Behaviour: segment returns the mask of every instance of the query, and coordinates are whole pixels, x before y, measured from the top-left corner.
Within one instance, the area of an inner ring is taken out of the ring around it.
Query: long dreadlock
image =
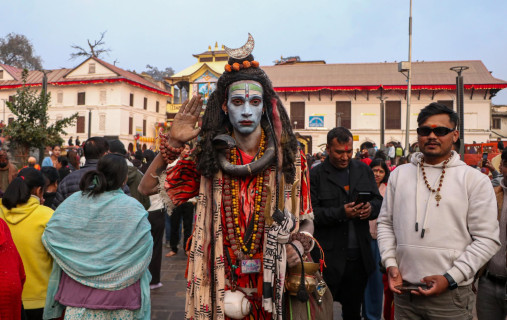
[[[271,82],[264,71],[257,67],[251,67],[237,71],[225,72],[218,80],[216,90],[210,95],[204,115],[195,153],[198,170],[207,178],[212,178],[220,169],[217,159],[217,152],[212,145],[212,139],[219,134],[231,134],[233,129],[228,116],[222,111],[222,105],[227,101],[228,87],[234,82],[246,80],[252,80],[260,83],[263,88],[263,104],[266,111],[261,118],[261,125],[267,134],[271,134],[273,130],[270,126],[268,119],[265,117],[270,117],[271,123],[273,123],[273,101],[276,101],[279,116],[282,128],[280,145],[283,153],[282,171],[285,176],[285,180],[290,183],[294,182],[295,176],[295,168],[294,163],[297,152],[297,141],[292,129],[288,115],[281,101],[275,92]],[[229,65],[244,62],[233,58],[229,58]],[[249,55],[245,60],[250,62],[254,60],[253,56]]]

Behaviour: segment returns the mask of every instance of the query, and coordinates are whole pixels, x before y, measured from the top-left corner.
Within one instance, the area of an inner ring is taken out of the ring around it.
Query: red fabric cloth
[[[360,161],[364,163],[369,166],[372,161],[372,159],[371,159],[367,157],[365,158],[360,159]]]
[[[21,295],[24,283],[26,278],[23,265],[21,258],[13,241],[10,230],[4,220],[0,219],[0,305],[0,319],[18,320],[21,319],[21,306],[22,304]]]
[[[389,287],[387,274],[383,274],[384,294],[384,306],[383,315],[384,319],[389,320],[394,320],[394,297],[393,293],[390,289]]]

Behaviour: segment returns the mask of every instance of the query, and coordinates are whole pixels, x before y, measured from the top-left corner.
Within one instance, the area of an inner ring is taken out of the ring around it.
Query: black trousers
[[[359,259],[351,260],[347,259],[346,264],[345,271],[342,276],[340,284],[336,286],[329,286],[334,300],[340,302],[342,306],[343,320],[361,320],[361,306],[367,282],[368,276],[366,273],[362,259],[358,258]]]
[[[166,209],[164,208],[159,210],[151,211],[149,213],[148,219],[151,225],[151,234],[153,238],[153,252],[151,261],[149,266],[149,270],[152,276],[151,284],[156,284],[160,282],[160,278],[162,257],[162,250],[163,238],[165,226],[165,221]]]
[[[40,309],[24,309],[25,319],[30,320],[42,320],[43,318],[43,313],[44,309],[42,308],[38,308]]]
[[[178,231],[181,219],[183,222],[183,231],[184,235],[183,248],[185,249],[186,244],[192,232],[192,227],[194,212],[194,204],[190,202],[186,202],[175,208],[174,209],[171,216],[171,226],[170,247],[173,252],[177,253],[178,249],[178,245],[180,236]]]

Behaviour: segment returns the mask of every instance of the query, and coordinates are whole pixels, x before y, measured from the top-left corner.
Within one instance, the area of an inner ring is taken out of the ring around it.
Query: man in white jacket
[[[413,155],[411,163],[399,167],[392,172],[378,220],[378,242],[383,264],[387,268],[390,288],[395,294],[395,319],[471,319],[475,297],[471,289],[475,273],[500,249],[495,193],[487,176],[466,165],[452,149],[452,145],[458,138],[457,124],[458,116],[454,111],[440,104],[432,103],[421,110],[418,119],[418,142],[421,152]]]

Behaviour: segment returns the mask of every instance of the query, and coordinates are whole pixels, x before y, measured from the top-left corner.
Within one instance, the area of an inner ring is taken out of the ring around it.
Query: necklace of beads
[[[442,171],[440,178],[438,187],[435,189],[431,188],[431,187],[427,179],[424,167],[424,157],[421,161],[421,168],[424,181],[429,191],[433,193],[436,193],[435,198],[436,202],[437,202],[436,206],[438,207],[439,206],[439,202],[442,198],[440,194],[440,192],[443,182],[445,174],[445,169],[448,162],[450,161],[451,157],[450,157],[443,162]]]
[[[226,228],[231,247],[236,257],[240,260],[253,257],[258,251],[260,247],[260,243],[264,229],[264,212],[266,204],[267,192],[263,186],[269,181],[269,170],[265,170],[264,173],[259,173],[256,178],[254,205],[253,226],[252,231],[248,239],[244,239],[241,235],[239,202],[240,196],[239,197],[240,189],[238,177],[231,177],[228,175],[224,175],[224,205],[226,216]],[[262,157],[265,149],[266,141],[264,131],[262,130],[258,156]],[[230,153],[230,162],[237,165],[239,158],[239,149],[233,148]]]

